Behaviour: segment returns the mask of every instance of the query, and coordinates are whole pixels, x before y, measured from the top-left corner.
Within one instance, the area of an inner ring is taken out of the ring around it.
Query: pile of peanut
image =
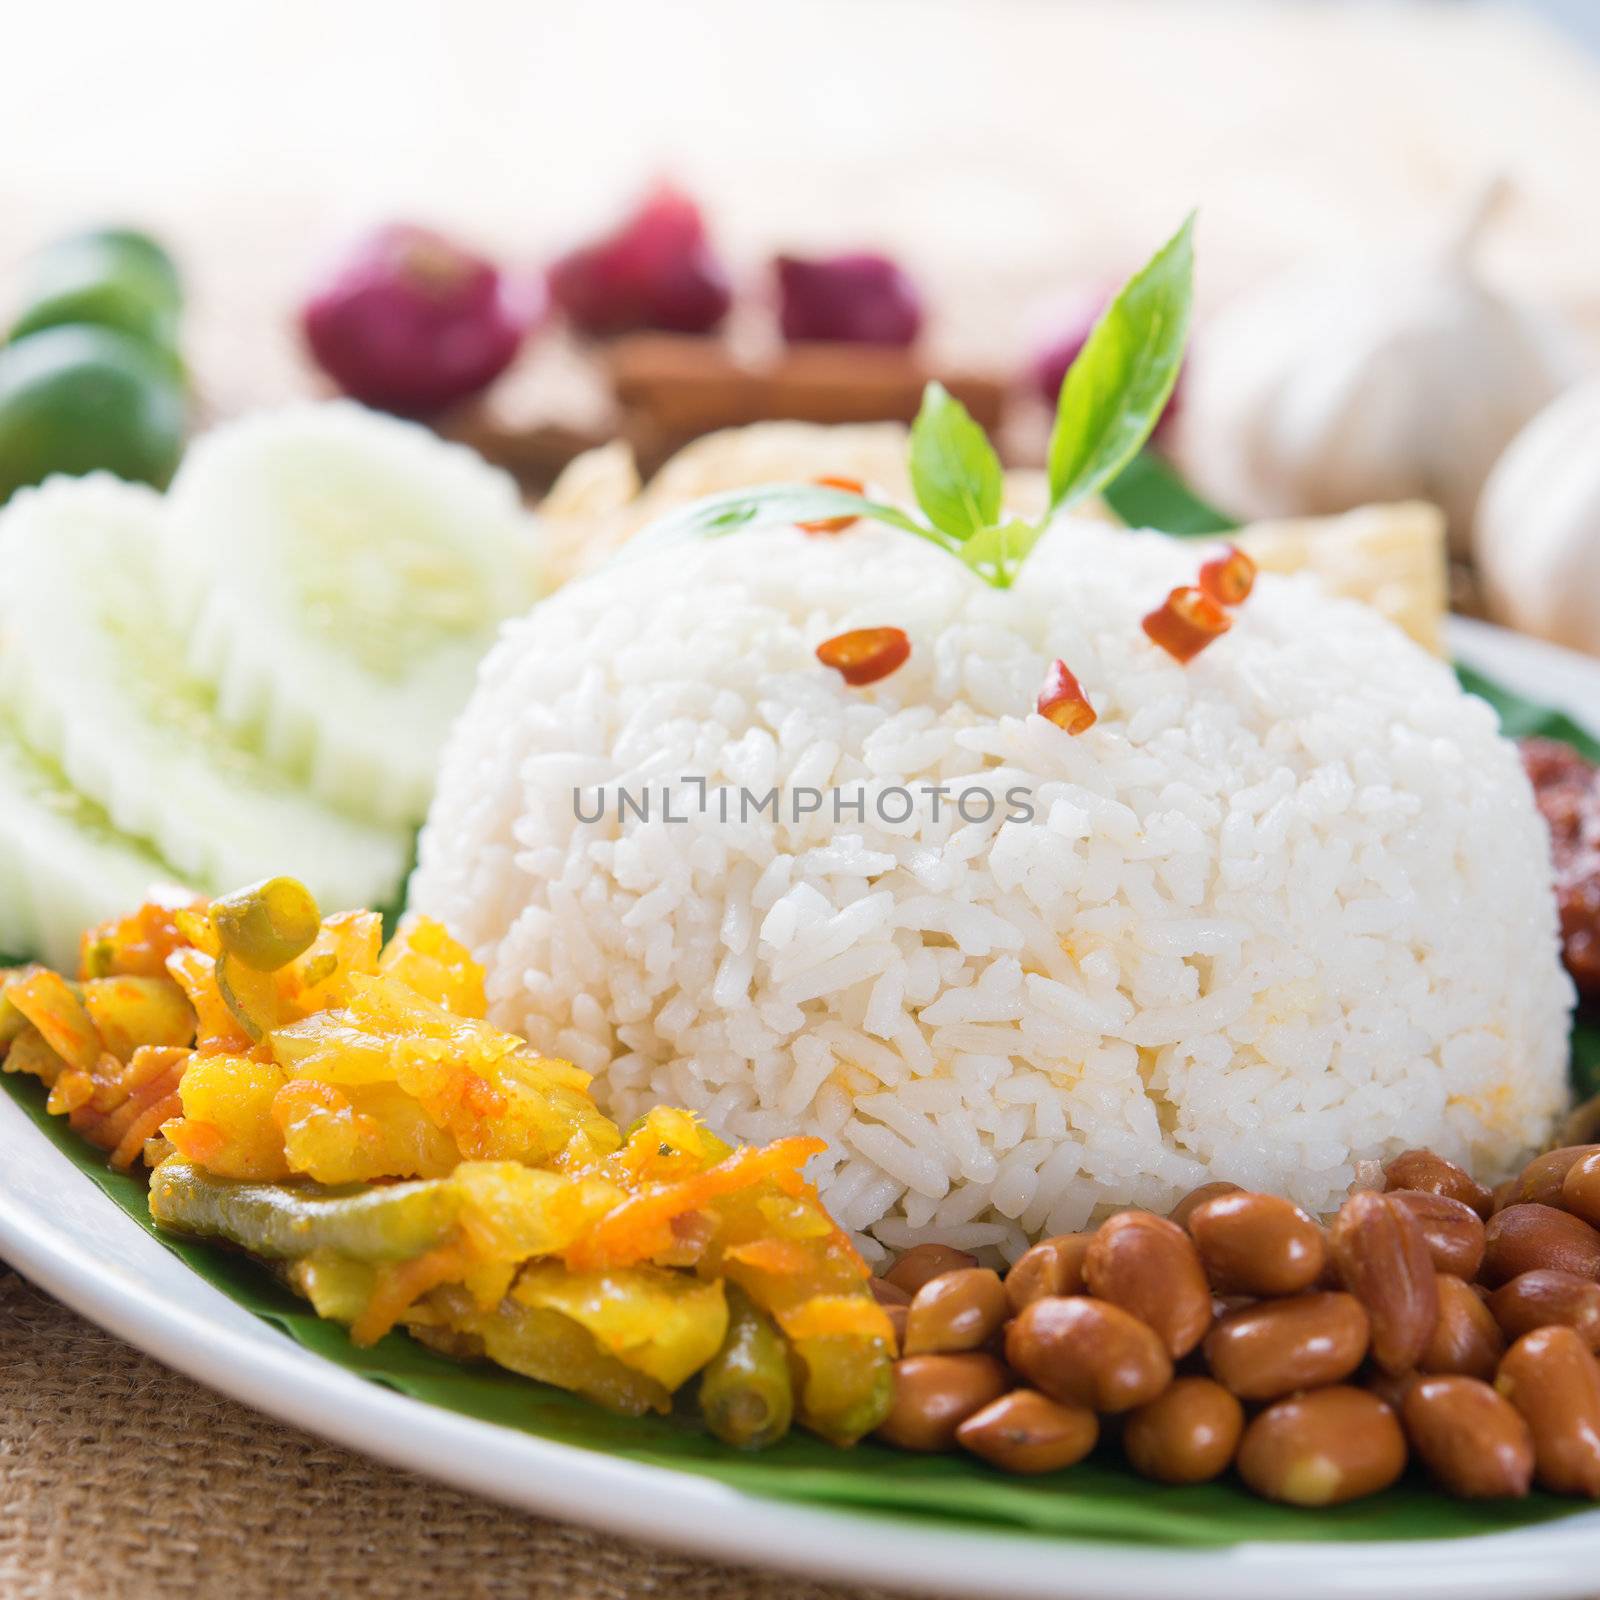
[[[1553,1493],[1598,1498],[1600,1494],[1600,1144],[1549,1150],[1493,1192],[1432,1151],[1408,1150],[1385,1167],[1385,1191],[1355,1191],[1325,1227],[1284,1199],[1213,1182],[1183,1198],[1167,1218],[1134,1209],[1112,1215],[1094,1231],[1047,1238],[1022,1255],[1003,1278],[964,1253],[931,1243],[907,1251],[873,1284],[900,1337],[894,1405],[878,1436],[907,1451],[966,1450],[1009,1473],[1045,1473],[1072,1465],[1095,1448],[1109,1417],[1133,1469],[1160,1483],[1202,1483],[1233,1468],[1255,1494],[1299,1506],[1329,1506],[1376,1493],[1396,1482],[1413,1456],[1445,1492],[1467,1498],[1522,1497],[1534,1482]]]

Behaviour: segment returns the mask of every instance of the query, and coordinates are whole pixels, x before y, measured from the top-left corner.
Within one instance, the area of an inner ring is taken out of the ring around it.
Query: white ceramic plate
[[[1526,1530],[1468,1539],[1373,1543],[1250,1543],[1219,1550],[1141,1547],[958,1529],[763,1501],[692,1475],[633,1464],[436,1409],[356,1377],[312,1355],[208,1286],[140,1229],[54,1150],[10,1099],[0,1096],[0,1148],[6,1151],[0,1195],[0,1255],[70,1306],[180,1371],[275,1416],[369,1454],[527,1509],[694,1552],[862,1583],[980,1596],[1214,1600],[1395,1596],[1496,1600],[1585,1595],[1600,1585],[1600,1510]],[[1459,657],[1517,688],[1600,727],[1600,663],[1476,624],[1460,623],[1452,636]]]

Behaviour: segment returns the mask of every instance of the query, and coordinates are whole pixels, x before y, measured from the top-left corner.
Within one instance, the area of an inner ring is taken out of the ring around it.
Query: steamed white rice
[[[488,968],[494,1019],[595,1073],[599,1098],[624,1120],[661,1101],[690,1105],[727,1137],[754,1141],[813,1131],[830,1145],[815,1171],[828,1204],[874,1255],[927,1238],[1013,1256],[1033,1237],[1073,1229],[1114,1204],[1161,1207],[1213,1177],[1285,1193],[1316,1213],[1335,1207],[1363,1162],[1420,1144],[1492,1172],[1544,1138],[1564,1098],[1570,987],[1561,969],[1544,831],[1514,749],[1444,667],[1363,606],[1325,598],[1309,579],[1262,578],[1228,634],[1186,668],[1149,644],[1138,621],[1209,552],[1192,544],[1063,521],[1039,546],[1012,592],[993,591],[936,549],[866,525],[833,539],[787,530],[742,534],[621,563],[548,599],[503,635],[449,744],[412,900],[462,933]],[[816,644],[844,629],[902,626],[914,642],[910,662],[878,685],[854,690],[813,658]],[[1100,714],[1097,726],[1074,739],[1030,711],[1052,657],[1074,669]],[[875,797],[931,783],[997,797],[991,820],[920,795],[908,821],[884,821]],[[738,793],[777,786],[783,815],[739,813]],[[618,820],[617,788],[651,799],[650,821]],[[1033,821],[1006,820],[1013,790],[1031,797]],[[821,807],[795,820],[791,798],[820,790]]]

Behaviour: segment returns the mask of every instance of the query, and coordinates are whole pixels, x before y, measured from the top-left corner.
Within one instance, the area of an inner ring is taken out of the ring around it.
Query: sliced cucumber
[[[157,884],[178,882],[181,875],[146,847],[116,831],[103,809],[76,792],[57,767],[26,748],[10,724],[0,721],[0,956],[41,959],[69,973],[77,971],[79,937],[85,928],[134,908]]]
[[[381,902],[392,896],[405,870],[410,841],[404,829],[355,821],[326,807],[248,748],[216,716],[212,691],[185,666],[183,637],[164,618],[158,575],[163,502],[150,491],[100,475],[56,480],[15,497],[0,519],[0,693],[27,745],[60,768],[70,786],[102,808],[117,832],[142,841],[188,882],[213,892],[279,873],[300,877],[329,910]]]
[[[218,686],[220,716],[332,804],[387,823],[419,822],[430,800],[443,736],[470,692],[478,662],[504,618],[524,611],[534,598],[534,527],[509,476],[419,426],[338,402],[295,407],[218,428],[192,446],[171,490],[166,569],[190,640],[190,666]]]

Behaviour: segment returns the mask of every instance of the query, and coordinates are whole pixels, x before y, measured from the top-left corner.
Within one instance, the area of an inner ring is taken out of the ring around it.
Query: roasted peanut
[[[1213,1376],[1235,1395],[1247,1400],[1271,1400],[1292,1392],[1340,1382],[1358,1368],[1368,1348],[1369,1318],[1357,1298],[1341,1292],[1314,1292],[1299,1296],[1260,1303],[1232,1313],[1217,1323],[1205,1340],[1204,1353]]]
[[[1591,1095],[1574,1106],[1557,1125],[1556,1136],[1563,1144],[1578,1144],[1592,1142],[1600,1131],[1600,1095]]]
[[[1086,1231],[1050,1237],[1031,1247],[1009,1268],[1004,1285],[1011,1314],[1017,1316],[1031,1301],[1048,1296],[1075,1295],[1083,1291],[1083,1259],[1092,1235]]]
[[[1404,1397],[1415,1384],[1420,1381],[1422,1375],[1414,1371],[1398,1375],[1392,1375],[1372,1367],[1362,1378],[1361,1385],[1389,1406],[1400,1417]]]
[[[1185,1195],[1176,1203],[1168,1214],[1169,1220],[1187,1229],[1191,1215],[1198,1207],[1215,1198],[1228,1194],[1243,1192],[1239,1185],[1223,1181],[1213,1181],[1199,1186]]]
[[[881,1278],[875,1276],[869,1280],[869,1287],[877,1303],[882,1307],[890,1322],[893,1333],[895,1355],[903,1354],[907,1315],[911,1297],[905,1291]]]
[[[945,1273],[978,1266],[977,1258],[969,1253],[936,1243],[926,1243],[914,1246],[903,1253],[882,1276],[883,1281],[913,1297],[926,1282]]]
[[[1495,1387],[1522,1414],[1532,1437],[1538,1483],[1553,1493],[1600,1497],[1600,1368],[1574,1328],[1559,1326],[1538,1329],[1519,1338],[1502,1358]]]
[[[1491,1190],[1475,1180],[1463,1169],[1431,1150],[1411,1148],[1393,1159],[1384,1167],[1386,1191],[1413,1190],[1442,1195],[1468,1205],[1484,1219],[1492,1213],[1493,1197]]]
[[[1086,1296],[1044,1298],[1031,1303],[1006,1327],[1006,1360],[1022,1376],[1053,1399],[1104,1413],[1122,1412],[1156,1398],[1172,1379],[1172,1364],[1162,1339],[1147,1325],[1115,1305]]]
[[[1562,1183],[1559,1203],[1567,1210],[1592,1224],[1600,1223],[1600,1149],[1582,1158],[1567,1170]]]
[[[975,1267],[948,1272],[923,1284],[908,1307],[902,1351],[907,1356],[933,1352],[952,1353],[980,1348],[997,1332],[1006,1319],[1006,1298],[998,1275],[990,1269]]]
[[[1471,1281],[1481,1264],[1485,1248],[1485,1225],[1478,1213],[1465,1203],[1446,1196],[1415,1190],[1393,1190],[1386,1195],[1390,1202],[1403,1205],[1418,1221],[1436,1271]]]
[[[1527,1424],[1513,1406],[1490,1385],[1474,1377],[1455,1375],[1422,1378],[1409,1387],[1402,1404],[1401,1416],[1409,1442],[1431,1474],[1449,1494],[1464,1498],[1516,1498],[1527,1494],[1534,1468],[1534,1446]]]
[[[904,1348],[909,1305],[902,1303],[897,1304],[884,1304],[883,1309],[889,1320],[892,1332],[894,1354],[899,1355],[904,1354]]]
[[[894,1368],[894,1395],[891,1410],[877,1431],[879,1436],[900,1449],[935,1453],[952,1447],[959,1424],[1003,1395],[1011,1383],[1004,1365],[991,1355],[979,1353],[917,1355],[897,1362]]]
[[[1249,1488],[1266,1498],[1306,1507],[1334,1505],[1375,1493],[1389,1487],[1403,1472],[1407,1453],[1403,1433],[1392,1409],[1371,1392],[1338,1385],[1280,1401],[1256,1417],[1245,1430],[1237,1457],[1238,1470]]]
[[[1570,1273],[1553,1270],[1532,1270],[1517,1276],[1494,1291],[1487,1304],[1507,1340],[1514,1340],[1541,1327],[1564,1325],[1574,1328],[1591,1351],[1600,1351],[1600,1284]]]
[[[1471,1286],[1457,1276],[1440,1273],[1437,1282],[1439,1312],[1432,1335],[1419,1360],[1418,1368],[1426,1374],[1461,1374],[1487,1381],[1493,1380],[1506,1341],[1490,1309]]]
[[[1216,1381],[1199,1375],[1177,1378],[1163,1395],[1129,1413],[1121,1440],[1129,1461],[1141,1475],[1161,1482],[1177,1484],[1205,1482],[1220,1475],[1232,1461],[1243,1430],[1245,1414],[1237,1398]]]
[[[1571,1168],[1586,1157],[1600,1152],[1600,1145],[1588,1144],[1559,1147],[1545,1152],[1531,1160],[1515,1178],[1514,1203],[1534,1203],[1557,1207],[1562,1204],[1562,1191],[1565,1178]]]
[[[956,1430],[956,1439],[963,1447],[1003,1471],[1029,1475],[1054,1471],[1074,1464],[1088,1454],[1098,1440],[1099,1422],[1093,1411],[1081,1406],[1063,1404],[1033,1390],[1018,1389],[996,1400],[966,1419]]]
[[[1401,1373],[1416,1365],[1432,1333],[1438,1310],[1434,1265],[1420,1224],[1407,1208],[1386,1195],[1365,1191],[1351,1195],[1330,1225],[1329,1250],[1343,1286],[1360,1300],[1370,1319],[1372,1357],[1386,1372]]]
[[[1600,1279],[1600,1232],[1581,1219],[1542,1203],[1516,1203],[1495,1214],[1486,1226],[1486,1250],[1479,1277],[1493,1289],[1528,1271],[1543,1269],[1561,1271],[1591,1280]]]
[[[1188,1228],[1214,1288],[1221,1292],[1269,1296],[1296,1294],[1310,1287],[1321,1275],[1327,1254],[1322,1229],[1289,1201],[1275,1196],[1238,1191],[1200,1203],[1189,1215]]]
[[[1156,1331],[1175,1360],[1198,1345],[1212,1321],[1211,1290],[1195,1244],[1179,1225],[1149,1213],[1124,1211],[1106,1220],[1092,1237],[1083,1260],[1084,1282],[1093,1296],[1122,1308]]]

